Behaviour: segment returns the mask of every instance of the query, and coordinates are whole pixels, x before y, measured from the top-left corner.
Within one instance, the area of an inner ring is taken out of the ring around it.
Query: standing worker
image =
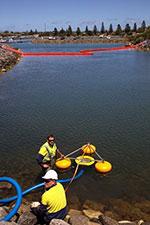
[[[58,178],[58,175],[56,171],[54,170],[50,170],[46,172],[46,173],[42,178],[44,179],[45,183],[45,191],[41,198],[41,203],[37,202],[33,202],[31,205],[31,210],[37,217],[38,222],[49,224],[50,221],[55,218],[56,219],[64,219],[67,213],[67,204],[65,191],[61,183],[57,182]]]
[[[42,145],[39,151],[37,156],[37,160],[39,164],[42,168],[44,170],[46,170],[50,168],[54,168],[53,167],[57,158],[63,158],[64,156],[59,150],[56,145],[55,140],[55,138],[52,134],[47,137],[47,141]]]

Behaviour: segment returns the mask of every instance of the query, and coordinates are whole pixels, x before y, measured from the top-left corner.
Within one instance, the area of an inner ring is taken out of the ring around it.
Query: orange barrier
[[[111,51],[126,50],[134,49],[137,47],[133,46],[121,46],[119,47],[105,48],[100,48],[90,49],[80,50],[81,53],[89,52],[104,51]]]
[[[13,52],[14,52],[21,55],[22,56],[89,56],[94,54],[93,52],[101,51],[99,52],[106,51],[110,51],[127,50],[136,49],[136,46],[124,46],[108,48],[101,48],[89,49],[81,50],[78,52],[23,52],[19,50],[17,50],[8,46],[4,45],[1,46],[1,47],[6,50]]]
[[[15,49],[5,45],[2,45],[1,47],[6,50],[16,53],[22,55],[24,53],[22,51]]]
[[[89,51],[85,52],[27,52],[22,54],[22,56],[88,56],[93,55],[93,53]]]

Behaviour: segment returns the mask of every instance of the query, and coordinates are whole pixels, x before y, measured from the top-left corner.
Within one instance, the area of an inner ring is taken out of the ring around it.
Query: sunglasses
[[[52,180],[49,179],[44,180],[45,183],[48,183]]]

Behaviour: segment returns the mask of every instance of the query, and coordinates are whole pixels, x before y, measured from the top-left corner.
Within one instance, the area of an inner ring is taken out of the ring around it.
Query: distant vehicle
[[[56,37],[49,36],[48,39],[51,40],[56,40]]]

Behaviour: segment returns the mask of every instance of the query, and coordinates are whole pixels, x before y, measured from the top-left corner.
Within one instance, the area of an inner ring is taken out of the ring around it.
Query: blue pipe
[[[34,190],[43,186],[44,186],[44,182],[42,183],[41,183],[32,187],[28,189],[23,192],[22,191],[22,196],[23,196]],[[5,204],[10,202],[16,200],[18,196],[15,196],[5,199],[0,200],[0,204]],[[74,180],[77,179],[82,176],[85,170],[86,169],[82,169],[74,178]],[[66,183],[71,181],[73,179],[71,178],[66,178],[68,179],[62,179],[57,181],[61,183]]]
[[[16,195],[17,199],[16,203],[14,207],[7,215],[2,218],[0,218],[0,221],[8,221],[15,215],[19,208],[21,204],[22,200],[22,191],[20,186],[14,179],[7,177],[1,177],[0,180],[0,182],[4,182],[5,181],[10,183],[16,188],[17,196]]]

